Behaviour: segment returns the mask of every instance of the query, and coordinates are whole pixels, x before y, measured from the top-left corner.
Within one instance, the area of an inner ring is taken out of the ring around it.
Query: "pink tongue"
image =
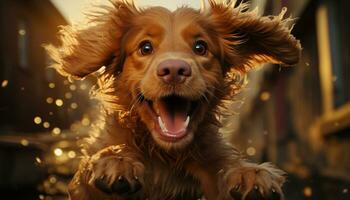
[[[182,132],[187,128],[185,122],[187,118],[187,105],[167,105],[163,102],[159,103],[159,114],[166,128],[169,132],[170,133],[174,135],[177,134],[182,134]],[[175,108],[170,110],[168,106],[174,106]]]

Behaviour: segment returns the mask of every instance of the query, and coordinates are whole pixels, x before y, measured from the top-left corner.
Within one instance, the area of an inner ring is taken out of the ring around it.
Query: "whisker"
[[[139,91],[138,87],[136,90],[140,92],[138,92],[137,93],[137,98],[132,100],[132,101],[130,105],[129,111],[132,112],[134,108],[138,106],[142,101],[143,97],[141,92]]]

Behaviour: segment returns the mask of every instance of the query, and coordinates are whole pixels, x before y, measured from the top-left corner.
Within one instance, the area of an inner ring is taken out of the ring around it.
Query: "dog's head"
[[[126,108],[134,107],[138,115],[146,125],[156,143],[165,148],[181,148],[187,145],[193,140],[197,128],[219,101],[224,88],[224,81],[228,72],[232,69],[243,71],[265,62],[278,63],[290,65],[298,62],[300,51],[300,44],[290,33],[290,29],[286,24],[289,19],[283,19],[283,12],[280,16],[272,17],[262,17],[253,12],[248,12],[244,4],[236,6],[231,3],[218,3],[213,0],[209,0],[209,7],[198,10],[184,7],[172,12],[162,7],[153,7],[145,9],[138,9],[134,4],[119,0],[113,0],[114,7],[108,8],[106,13],[94,17],[85,28],[66,27],[63,31],[63,47],[56,48],[51,46],[47,48],[56,63],[56,68],[63,74],[78,77],[83,77],[97,70],[102,66],[106,66],[116,77],[118,88],[115,95],[123,96],[126,101]]]

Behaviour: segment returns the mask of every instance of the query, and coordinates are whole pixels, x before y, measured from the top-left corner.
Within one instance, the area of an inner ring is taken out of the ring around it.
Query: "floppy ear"
[[[221,44],[223,59],[225,64],[226,70],[233,67],[239,70],[245,71],[257,65],[268,62],[270,63],[292,65],[297,63],[299,59],[301,50],[300,42],[290,33],[292,28],[289,22],[293,21],[289,18],[284,19],[284,15],[286,11],[285,7],[278,16],[266,16],[262,17],[257,14],[257,10],[253,11],[248,11],[248,4],[243,4],[235,5],[236,0],[226,3],[222,1],[209,0],[210,8],[208,17],[211,24],[218,35]]]
[[[110,0],[113,6],[101,6],[99,10],[93,11],[87,14],[87,22],[79,25],[69,25],[61,28],[60,33],[61,46],[57,47],[50,45],[45,46],[46,49],[49,55],[54,61],[53,67],[57,69],[57,71],[63,75],[76,78],[81,78],[97,70],[103,66],[109,67],[110,64],[116,65],[121,62],[121,43],[124,35],[128,29],[128,25],[133,17],[138,11],[132,0],[130,3],[126,0]]]

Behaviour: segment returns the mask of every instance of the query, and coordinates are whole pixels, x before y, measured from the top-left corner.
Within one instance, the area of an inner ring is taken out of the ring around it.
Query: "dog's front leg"
[[[205,200],[216,200],[219,194],[219,191],[217,187],[218,178],[216,174],[217,170],[211,168],[207,166],[201,164],[197,162],[192,162],[188,165],[187,166],[187,170],[192,174],[200,181],[201,189],[202,189]]]
[[[281,188],[285,180],[284,173],[283,171],[276,168],[269,163],[257,164],[250,163],[243,161],[239,161],[239,163],[227,168],[222,170],[218,173],[219,179],[218,185],[219,191],[218,199],[223,200],[229,199],[240,200],[283,200],[283,194]]]
[[[104,148],[92,156],[84,158],[81,162],[79,169],[69,186],[69,195],[71,200],[84,200],[113,199],[117,200],[132,199],[142,199],[143,195],[142,187],[143,185],[144,166],[135,152],[130,151],[127,147],[117,145]]]
[[[284,172],[267,163],[261,164],[257,164],[249,163],[241,159],[236,150],[231,146],[225,143],[218,142],[215,149],[208,148],[204,151],[202,156],[203,160],[198,160],[188,165],[188,169],[193,175],[199,179],[204,195],[207,200],[279,200],[283,199],[283,194],[281,188],[285,179]]]

